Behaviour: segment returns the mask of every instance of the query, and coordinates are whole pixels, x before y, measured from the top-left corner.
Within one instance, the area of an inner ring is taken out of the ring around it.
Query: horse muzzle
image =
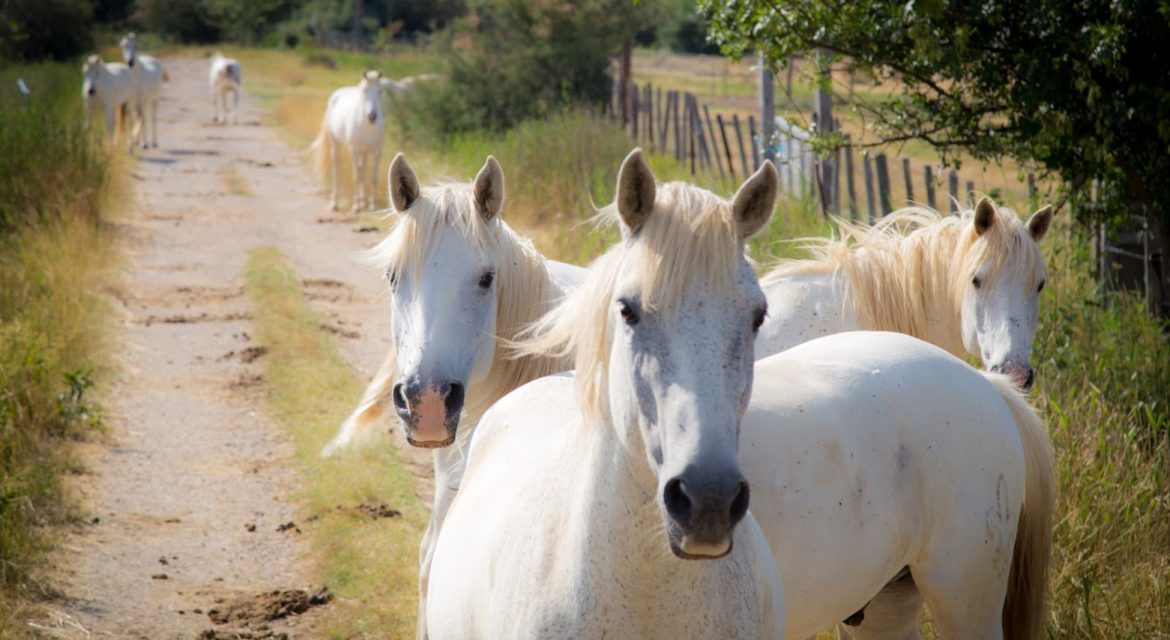
[[[461,383],[452,381],[423,385],[414,381],[407,383],[397,383],[392,390],[392,399],[396,412],[404,424],[408,443],[419,448],[439,448],[447,446],[454,442],[464,401],[464,387]]]
[[[378,115],[377,113],[369,113],[367,116],[369,123],[373,124],[377,121]]]
[[[662,505],[665,513],[666,529],[672,552],[677,557],[684,559],[714,559],[727,555],[733,548],[733,529],[747,514],[750,492],[746,479],[737,471],[717,477],[709,473],[684,473],[666,482],[662,491]]]
[[[1015,385],[1025,391],[1029,391],[1033,386],[1035,379],[1034,369],[1027,365],[1022,365],[1011,361],[998,365],[991,366],[989,370],[994,373],[1000,373],[1008,376]]]

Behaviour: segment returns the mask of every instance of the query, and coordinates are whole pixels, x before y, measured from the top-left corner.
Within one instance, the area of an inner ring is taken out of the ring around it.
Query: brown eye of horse
[[[486,289],[490,288],[494,280],[494,273],[489,271],[483,274],[480,279],[478,284],[481,289]]]
[[[639,317],[630,304],[625,301],[620,301],[620,314],[623,320],[628,326],[633,326],[639,323]]]
[[[980,277],[976,277],[972,279],[972,284],[975,289],[979,289],[982,285],[982,281]]]
[[[765,320],[767,314],[765,309],[760,309],[755,312],[752,328],[753,332],[758,332]]]

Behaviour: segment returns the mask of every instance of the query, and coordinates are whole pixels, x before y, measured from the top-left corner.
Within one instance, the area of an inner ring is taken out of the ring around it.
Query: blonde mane
[[[481,251],[493,256],[496,265],[497,299],[496,332],[499,343],[490,369],[483,381],[469,386],[464,407],[464,419],[473,424],[496,400],[524,383],[569,368],[566,358],[536,354],[526,358],[512,358],[504,356],[503,345],[516,338],[520,332],[552,307],[556,290],[542,256],[527,239],[517,234],[498,215],[486,223],[476,210],[471,184],[445,183],[422,189],[420,198],[404,213],[391,214],[398,219],[389,234],[367,253],[366,260],[384,271],[388,277],[394,277],[410,264],[409,273],[417,274],[427,256],[439,243],[444,234],[459,233]],[[378,373],[366,389],[358,407],[343,426],[357,437],[383,415],[398,372],[395,349],[392,344]],[[461,434],[468,434],[471,429],[462,429]]]
[[[839,238],[802,238],[801,244],[814,254],[812,258],[782,262],[761,279],[762,286],[782,278],[809,274],[832,273],[848,281],[847,301],[851,303],[862,329],[901,332],[938,344],[964,358],[966,354],[961,344],[941,344],[936,336],[929,335],[929,324],[935,322],[943,324],[942,336],[959,336],[964,291],[978,268],[987,263],[987,278],[993,277],[1014,256],[1021,256],[1025,269],[1033,269],[1044,258],[1016,212],[999,206],[991,227],[980,236],[974,230],[974,210],[969,209],[956,216],[944,215],[925,206],[901,208],[870,227],[835,218]]]
[[[607,415],[607,375],[612,337],[608,314],[620,272],[633,270],[642,275],[640,304],[668,316],[700,274],[710,277],[712,287],[724,291],[736,282],[743,246],[728,203],[715,194],[682,182],[659,185],[653,211],[639,230],[614,246],[590,265],[588,276],[579,288],[522,334],[522,339],[511,344],[520,355],[574,356],[579,407],[588,418]],[[597,217],[604,224],[618,221],[616,205],[610,205],[599,212]]]

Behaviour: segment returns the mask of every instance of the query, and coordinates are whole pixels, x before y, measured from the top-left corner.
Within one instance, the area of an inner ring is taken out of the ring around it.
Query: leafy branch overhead
[[[977,3],[926,1],[749,0],[731,3],[701,0],[700,5],[712,20],[710,35],[732,57],[757,49],[775,64],[821,47],[849,60],[856,70],[869,73],[874,80],[901,82],[904,91],[888,99],[858,104],[883,141],[922,140],[935,146],[946,160],[963,153],[984,161],[1009,156],[1051,170],[1065,180],[1077,195],[1084,195],[1091,181],[1100,180],[1102,199],[1116,211],[1131,203],[1147,205],[1166,221],[1170,206],[1170,94],[1170,1],[1142,0],[1109,3],[1054,0],[989,0]]]

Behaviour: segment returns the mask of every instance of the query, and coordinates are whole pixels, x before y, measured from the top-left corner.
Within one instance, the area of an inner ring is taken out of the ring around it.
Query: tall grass
[[[0,69],[0,198],[0,637],[15,627],[29,596],[37,592],[35,569],[51,543],[47,525],[69,518],[71,504],[60,483],[61,474],[72,466],[67,441],[88,433],[96,422],[88,393],[103,362],[100,356],[107,314],[97,293],[108,278],[112,251],[98,221],[108,185],[109,165],[102,144],[87,136],[80,126],[80,75],[73,64],[48,64]],[[33,93],[27,102],[13,92],[16,77],[22,77]]]

